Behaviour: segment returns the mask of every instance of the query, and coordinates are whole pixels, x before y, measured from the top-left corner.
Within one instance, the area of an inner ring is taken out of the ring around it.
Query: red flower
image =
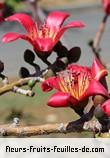
[[[101,108],[108,117],[110,117],[110,99],[108,99],[108,100],[104,102],[101,106]]]
[[[42,83],[42,90],[46,92],[47,92],[53,89],[54,88],[58,90],[58,92],[56,93],[49,99],[48,104],[49,106],[56,107],[66,107],[70,105],[68,104],[72,104],[72,106],[75,106],[80,102],[90,96],[94,96],[98,94],[101,95],[109,97],[108,93],[107,91],[99,81],[100,79],[106,75],[107,75],[107,71],[101,64],[98,59],[95,59],[91,68],[75,65],[72,64],[68,66],[66,70],[59,73],[58,76],[49,78]]]
[[[25,14],[18,14],[20,13],[11,16],[5,19],[7,21],[17,21],[23,25],[27,32],[27,34],[26,35],[22,34],[14,33],[9,33],[5,34],[2,40],[5,44],[6,43],[16,40],[20,38],[26,40],[32,44],[34,49],[37,52],[35,53],[40,53],[41,55],[45,53],[46,52],[51,53],[51,52],[53,48],[59,40],[65,31],[70,28],[77,28],[84,27],[84,25],[83,23],[79,21],[73,22],[68,23],[66,26],[62,26],[66,18],[69,17],[69,14],[64,12],[57,11],[49,14],[44,24],[45,25],[42,25],[40,29],[39,29],[35,23],[31,18],[31,17]]]
[[[110,14],[110,0],[102,0],[104,10],[107,15]]]

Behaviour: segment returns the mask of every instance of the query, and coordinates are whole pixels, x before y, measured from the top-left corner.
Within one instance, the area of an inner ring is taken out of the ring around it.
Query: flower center
[[[53,28],[51,28],[45,25],[42,25],[40,29],[39,30],[39,38],[52,38],[54,40],[55,37],[57,33],[57,30]]]
[[[80,98],[84,93],[87,89],[90,83],[91,78],[92,79],[91,75],[89,71],[78,71],[72,72],[70,69],[69,71],[67,70],[65,71],[64,71],[61,73],[59,75],[60,81],[59,79],[59,84],[61,91],[65,92],[63,93],[68,93],[75,98],[79,100]]]

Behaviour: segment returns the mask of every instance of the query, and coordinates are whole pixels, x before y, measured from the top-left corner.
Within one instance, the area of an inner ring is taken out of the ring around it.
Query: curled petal
[[[91,70],[92,75],[95,80],[100,80],[100,79],[108,74],[107,70],[105,68],[100,62],[97,58],[95,58],[92,65]]]
[[[31,17],[25,14],[22,14],[19,13],[15,14],[5,19],[5,21],[16,21],[23,25],[27,32],[32,36],[32,34],[35,38],[37,35],[37,30],[36,25],[32,19],[31,18]]]
[[[60,89],[58,83],[57,78],[55,77],[50,77],[50,78],[46,80],[42,83],[41,87],[44,92],[46,92],[50,91],[54,88],[58,90]]]
[[[73,21],[75,22],[71,22],[67,24],[67,25],[62,28],[62,29],[75,28],[80,28],[85,27],[85,24],[83,22],[79,21]]]
[[[83,28],[85,26],[84,23],[80,22],[82,21],[77,21],[75,22],[71,22],[65,26],[61,28],[60,29],[58,33],[55,38],[56,44],[57,42],[67,29],[72,28]]]
[[[109,98],[109,96],[108,92],[99,81],[93,80],[92,80],[88,88],[82,97],[82,99],[86,97],[98,95],[101,95],[106,97]]]
[[[65,12],[55,11],[56,12],[51,12],[48,16],[46,20],[46,25],[50,27],[55,27],[56,25],[56,28],[62,27],[61,26],[65,20],[66,18],[70,16],[69,14]]]
[[[108,115],[106,116],[109,116],[110,118],[110,99],[109,99],[101,105],[102,110]]]
[[[51,98],[50,98],[48,102],[48,106],[55,107],[67,107],[69,105],[69,101],[70,95],[66,93],[60,92],[55,93]]]
[[[16,40],[20,38],[24,40],[29,40],[27,41],[31,42],[31,40],[28,36],[16,33],[12,32],[13,33],[8,33],[3,36],[2,41],[4,43],[8,43]]]

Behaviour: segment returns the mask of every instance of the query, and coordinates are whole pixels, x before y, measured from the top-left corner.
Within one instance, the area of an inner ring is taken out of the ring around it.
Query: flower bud
[[[34,54],[31,50],[27,49],[24,53],[24,60],[28,63],[32,64],[33,63],[35,59],[35,55]]]

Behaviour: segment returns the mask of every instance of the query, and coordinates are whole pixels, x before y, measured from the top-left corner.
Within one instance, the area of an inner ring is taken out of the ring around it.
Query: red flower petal
[[[46,20],[46,25],[50,27],[54,27],[58,28],[62,25],[66,18],[70,16],[68,13],[59,11],[54,11],[56,12],[51,12],[48,16]]]
[[[66,93],[60,92],[55,93],[51,98],[50,98],[48,102],[48,106],[55,107],[67,107],[69,105],[69,101],[70,95]]]
[[[94,96],[98,94],[98,95],[102,95],[109,98],[109,96],[108,92],[99,81],[93,80],[92,80],[89,86],[89,87],[85,93],[82,97],[81,99],[91,96]]]
[[[80,28],[85,27],[85,24],[83,22],[79,21],[73,21],[75,22],[71,22],[67,24],[67,25],[62,28],[62,29],[75,28]]]
[[[13,33],[8,33],[3,36],[2,41],[4,43],[8,43],[16,40],[20,38],[25,40],[29,40],[27,41],[31,42],[31,38],[30,40],[29,37],[25,35],[17,34],[19,33],[15,33],[11,32]]]
[[[25,14],[23,14],[17,13],[19,14],[15,14],[5,19],[7,21],[17,21],[21,24],[23,25],[26,30],[30,35],[31,36],[33,36],[33,38],[37,36],[37,30],[36,25],[32,19],[31,18],[31,17]]]
[[[91,72],[94,79],[96,80],[100,80],[100,79],[108,74],[107,70],[105,68],[100,62],[97,58],[95,58],[91,68]]]
[[[42,83],[41,87],[44,92],[46,92],[50,91],[54,88],[58,90],[60,89],[58,83],[57,78],[55,77],[50,77],[50,78],[46,80]]]
[[[102,0],[102,5],[103,3],[104,10],[106,14],[110,14],[110,0]]]
[[[55,38],[55,42],[57,43],[66,30],[70,28],[81,28],[85,26],[84,23],[81,22],[81,21],[77,21],[75,22],[71,22],[65,26],[61,28],[60,29],[58,33]]]
[[[106,116],[109,116],[110,118],[110,99],[108,100],[101,105],[102,110],[108,115]]]

